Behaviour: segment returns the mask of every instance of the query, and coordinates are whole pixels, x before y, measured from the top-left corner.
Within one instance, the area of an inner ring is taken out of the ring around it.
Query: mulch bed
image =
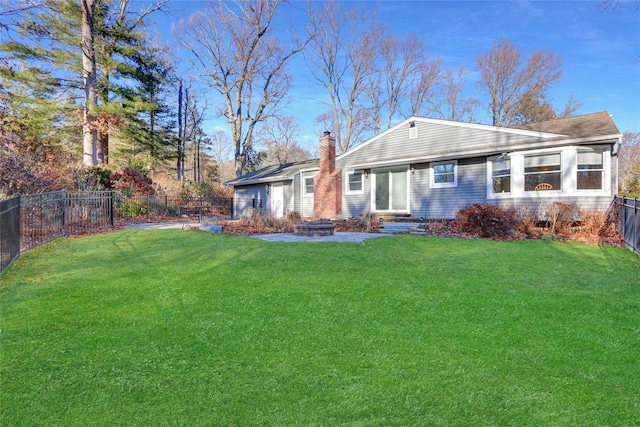
[[[539,239],[546,235],[550,235],[554,238],[565,241],[574,241],[588,245],[607,245],[615,247],[626,247],[623,238],[613,226],[596,234],[578,229],[572,232],[551,235],[548,231],[537,229],[528,234],[518,233],[492,237],[491,240],[502,241],[507,241],[531,239]],[[223,226],[223,233],[227,234],[247,236],[260,234],[293,233],[293,224],[282,220],[266,221],[258,221],[254,219],[243,219],[230,221],[217,221],[213,223]],[[80,234],[67,236],[71,238],[83,237],[87,235],[112,232],[123,229],[126,225],[153,223],[182,222],[181,218],[171,217],[156,217],[148,218],[114,218],[114,227],[96,229]],[[419,228],[424,230],[427,236],[470,239],[478,237],[474,235],[460,232],[456,228],[453,221],[430,221],[420,224]],[[370,224],[364,224],[357,219],[335,221],[336,225],[335,232],[358,232],[379,233],[382,226],[381,221]]]

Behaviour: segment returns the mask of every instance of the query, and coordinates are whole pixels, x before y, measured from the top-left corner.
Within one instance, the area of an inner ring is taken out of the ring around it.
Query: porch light
[[[270,190],[271,184],[266,184],[265,189],[266,194],[268,195],[270,194]]]
[[[412,176],[414,174],[415,174],[416,169],[415,165],[411,165],[410,168]]]

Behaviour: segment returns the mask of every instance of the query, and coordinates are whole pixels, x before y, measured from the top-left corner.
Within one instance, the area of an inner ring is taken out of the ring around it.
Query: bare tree
[[[181,21],[175,29],[176,35],[184,47],[192,53],[195,63],[208,78],[208,84],[221,95],[224,101],[223,113],[229,121],[234,150],[236,176],[240,176],[249,166],[252,156],[254,131],[257,124],[275,115],[284,102],[292,80],[285,67],[289,59],[304,49],[310,39],[298,40],[293,38],[290,46],[283,46],[273,34],[272,23],[277,10],[286,0],[238,0],[230,2],[220,0],[204,11],[194,12],[187,21]]]
[[[551,103],[544,98],[537,98],[528,92],[522,95],[518,101],[516,108],[516,113],[515,124],[539,122],[559,118],[568,117],[582,107],[582,103],[574,99],[573,94],[562,109],[556,111]]]
[[[406,99],[411,100],[411,115],[418,115],[431,97],[433,90],[436,86],[440,72],[441,58],[431,60],[426,54],[423,42],[417,39],[414,33],[404,39],[399,39],[395,37],[385,37],[381,47],[381,62],[382,86],[385,96],[385,103],[387,107],[386,130],[392,126],[394,116],[399,113]],[[412,102],[415,101],[415,109]]]
[[[619,155],[618,174],[619,172],[619,187],[622,193],[637,196],[640,189],[640,132],[624,132],[622,139]]]
[[[448,68],[442,75],[439,84],[439,93],[433,97],[432,107],[434,116],[445,120],[471,122],[475,122],[475,113],[481,102],[475,98],[471,97],[465,99],[463,96],[463,88],[469,73],[462,64],[456,72]]]
[[[557,84],[562,75],[560,58],[551,52],[540,49],[533,52],[529,58],[524,59],[521,51],[516,48],[508,39],[501,38],[488,52],[482,55],[476,55],[475,62],[480,75],[477,85],[489,98],[487,109],[493,119],[493,126],[509,126],[517,123],[519,100],[525,95],[531,99],[541,102],[550,88]]]
[[[363,140],[365,133],[374,129],[371,112],[365,111],[369,106],[369,102],[364,100],[370,81],[370,76],[375,70],[376,62],[383,33],[383,26],[375,21],[375,15],[363,10],[347,9],[341,4],[331,1],[310,16],[313,27],[317,33],[306,56],[311,73],[315,80],[326,89],[328,96],[329,111],[320,115],[317,121],[333,131],[339,151],[344,152]]]
[[[232,157],[233,153],[233,145],[223,129],[217,129],[211,137],[207,148],[216,165],[217,179],[220,183],[234,178],[235,176]]]
[[[416,79],[412,82],[410,91],[408,96],[410,113],[406,116],[424,116],[428,115],[434,111],[435,99],[439,84],[442,71],[441,66],[441,57],[436,59],[424,61],[418,64]]]
[[[266,152],[261,162],[262,165],[266,165],[277,164],[281,165],[286,163],[306,160],[310,158],[311,154],[299,145],[298,140],[300,132],[300,127],[294,116],[278,116],[265,123],[259,134],[256,138],[258,144],[265,148]]]

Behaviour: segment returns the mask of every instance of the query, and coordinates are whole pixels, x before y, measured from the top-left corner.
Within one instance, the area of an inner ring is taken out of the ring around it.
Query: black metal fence
[[[201,220],[210,220],[231,218],[232,214],[232,199],[228,198],[214,197],[189,197],[158,195],[129,195],[118,193],[114,193],[114,208],[115,216],[120,218],[157,217],[171,217],[196,216]]]
[[[24,251],[54,240],[65,235],[76,235],[89,234],[113,226],[113,193],[109,191],[87,191],[70,193],[60,191],[47,193],[24,195],[20,196],[20,222],[21,250]]]
[[[623,237],[626,245],[636,253],[640,254],[640,200],[637,198],[632,199],[624,197],[617,197],[614,201],[618,215],[618,230]]]
[[[189,197],[177,197],[162,195],[127,195],[110,191],[89,191],[68,193],[64,191],[24,195],[0,201],[0,271],[2,271],[23,252],[66,235],[76,235],[89,234],[114,226],[114,218],[152,218],[165,217],[188,218],[197,217],[200,221],[231,218],[232,199],[224,198]]]
[[[20,255],[20,196],[9,199],[0,201],[0,273]]]

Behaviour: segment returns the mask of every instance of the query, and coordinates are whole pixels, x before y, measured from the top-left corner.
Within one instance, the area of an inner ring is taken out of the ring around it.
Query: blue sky
[[[428,53],[442,58],[444,67],[456,69],[462,64],[472,70],[475,55],[488,51],[501,36],[507,38],[527,56],[538,48],[545,48],[561,56],[564,74],[560,82],[549,94],[557,108],[565,104],[571,94],[584,105],[576,114],[609,111],[621,132],[640,131],[640,2],[624,0],[620,6],[604,11],[596,7],[599,2],[577,1],[415,1],[348,1],[352,5],[363,4],[368,8],[377,8],[380,17],[398,37],[414,33],[424,42]],[[313,150],[321,130],[314,123],[315,117],[327,109],[321,102],[324,97],[322,90],[307,79],[308,69],[299,60],[290,65],[295,79],[289,111],[285,113],[297,115],[303,131],[301,144]],[[158,28],[165,42],[175,45],[168,27],[171,22],[181,18],[187,18],[190,12],[205,6],[206,2],[171,0],[170,6],[178,10],[172,16],[156,17]],[[470,94],[475,91],[474,82],[475,76],[470,74],[467,90]],[[482,123],[490,123],[490,116],[480,111],[477,117]],[[223,122],[212,120],[210,126],[224,126]]]

